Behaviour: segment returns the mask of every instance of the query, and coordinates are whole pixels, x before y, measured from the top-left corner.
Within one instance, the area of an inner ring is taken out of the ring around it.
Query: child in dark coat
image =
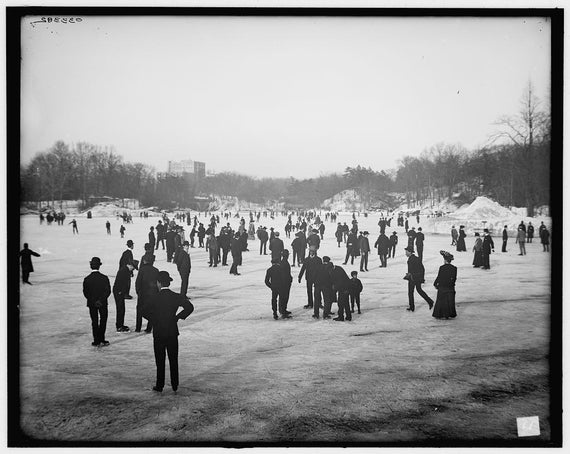
[[[358,273],[357,271],[352,271],[351,274],[350,300],[351,308],[351,312],[355,312],[354,311],[355,302],[358,310],[358,314],[361,314],[360,305],[360,294],[363,290],[363,286],[361,282],[357,277]]]

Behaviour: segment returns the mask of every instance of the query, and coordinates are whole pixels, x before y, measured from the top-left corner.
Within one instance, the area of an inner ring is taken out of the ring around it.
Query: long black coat
[[[133,263],[133,254],[131,249],[126,249],[121,256],[119,263],[119,269],[125,266],[130,263]]]
[[[266,270],[265,282],[266,286],[272,289],[278,291],[286,287],[284,274],[280,264],[276,263]]]
[[[113,294],[127,294],[130,286],[131,272],[126,265],[118,270],[113,287]]]
[[[391,245],[390,239],[384,234],[380,234],[374,245],[375,249],[376,247],[379,255],[384,255],[388,254],[388,251]]]
[[[492,237],[489,235],[485,235],[483,238],[482,252],[485,254],[489,255],[490,254],[492,249],[494,249],[494,243]]]
[[[32,263],[31,256],[41,257],[39,256],[41,255],[29,249],[24,249],[19,252],[19,256],[21,257],[21,265],[22,271],[27,272],[33,272],[34,270]]]
[[[179,333],[177,322],[180,319],[185,319],[194,311],[194,307],[190,301],[185,297],[166,288],[164,288],[151,298],[145,312],[146,318],[152,323],[153,331],[153,335],[155,339],[165,339],[177,337]],[[179,307],[183,308],[182,312],[177,313]]]
[[[282,240],[279,238],[274,238],[270,243],[269,248],[271,251],[271,256],[272,260],[281,260],[281,256],[284,249],[284,245]]]
[[[157,282],[158,278],[159,270],[150,264],[145,264],[140,267],[135,283],[136,292],[139,298],[151,296],[157,294],[158,292]]]
[[[423,283],[425,280],[425,269],[422,263],[418,257],[414,255],[410,255],[407,262],[408,268],[408,272],[411,276],[413,282],[419,283]]]
[[[111,289],[110,282],[107,276],[94,269],[94,271],[83,280],[83,293],[87,301],[87,307],[94,307],[97,301],[106,306],[108,303],[108,298],[111,293]]]
[[[339,266],[334,266],[330,274],[331,276],[331,280],[333,287],[334,291],[349,291],[352,286],[351,281],[347,274],[343,268]]]
[[[316,255],[312,257],[310,255],[304,259],[303,264],[299,273],[298,279],[299,281],[302,279],[304,272],[305,274],[306,281],[311,283],[315,281],[317,273],[322,266],[322,259]]]
[[[176,264],[177,264],[177,268],[180,274],[182,275],[189,274],[191,271],[191,260],[189,255],[184,249],[180,249]]]

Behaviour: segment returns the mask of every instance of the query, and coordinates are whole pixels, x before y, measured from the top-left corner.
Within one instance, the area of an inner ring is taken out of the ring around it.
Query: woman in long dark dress
[[[438,275],[433,285],[438,289],[437,297],[432,315],[434,317],[438,319],[445,319],[452,318],[457,316],[455,306],[455,284],[457,276],[457,268],[450,263],[454,259],[453,255],[446,251],[441,250],[440,253],[443,257],[445,263],[439,269]]]
[[[465,242],[466,234],[464,230],[464,226],[460,226],[459,233],[458,231],[457,247],[457,251],[466,251],[466,247]]]
[[[483,262],[482,245],[483,243],[481,238],[480,237],[479,233],[475,233],[476,240],[473,249],[474,252],[473,267],[479,267],[483,266]]]

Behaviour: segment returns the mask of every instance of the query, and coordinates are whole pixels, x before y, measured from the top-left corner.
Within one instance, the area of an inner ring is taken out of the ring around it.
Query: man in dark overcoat
[[[414,290],[417,290],[418,294],[427,302],[430,310],[432,309],[434,303],[432,299],[422,290],[421,286],[425,281],[425,270],[423,265],[417,256],[414,255],[414,249],[408,245],[405,249],[408,260],[407,262],[408,270],[404,278],[408,281],[408,287],[409,307],[406,309],[413,312],[415,310],[414,297]]]
[[[503,239],[502,248],[502,252],[507,252],[507,249],[506,249],[508,238],[507,225],[505,225],[502,234],[502,241]]]
[[[334,266],[331,261],[332,269],[330,272],[332,285],[332,291],[337,294],[338,308],[338,316],[332,320],[339,321],[351,321],[352,317],[349,303],[349,299],[351,286],[351,281],[344,269],[339,266]]]
[[[239,232],[235,232],[235,233],[231,240],[230,244],[230,248],[232,256],[232,264],[229,273],[235,275],[240,275],[237,268],[241,264],[242,258],[242,246],[239,238],[240,236]]]
[[[361,255],[360,267],[360,271],[368,271],[368,258],[370,251],[370,246],[368,237],[369,233],[368,231],[362,232],[362,236],[359,240],[360,251]]]
[[[26,284],[33,285],[29,281],[29,274],[34,271],[31,256],[41,257],[39,256],[41,255],[33,251],[28,247],[28,243],[24,243],[24,249],[19,252],[20,259],[22,272],[22,279],[23,283],[28,283]]]
[[[281,292],[280,297],[281,313],[288,315],[291,313],[287,310],[287,305],[289,300],[291,285],[292,285],[291,266],[288,260],[289,256],[289,251],[286,249],[284,249],[281,260],[280,265],[283,278],[282,292]]]
[[[169,286],[172,279],[167,271],[159,271],[156,284],[159,292],[152,298],[146,310],[146,316],[153,325],[153,347],[157,372],[155,385],[152,389],[157,392],[162,392],[165,382],[165,367],[166,355],[168,355],[172,390],[176,392],[179,385],[178,354],[178,340],[179,332],[177,324],[178,320],[184,320],[194,311],[194,307],[188,298],[170,290]],[[179,307],[182,307],[182,311],[178,312]]]
[[[305,274],[307,292],[308,304],[303,307],[305,308],[313,308],[314,302],[313,295],[316,295],[315,281],[317,272],[322,265],[322,261],[320,257],[318,257],[316,251],[309,251],[309,256],[304,260],[298,276],[298,282],[301,283],[302,276]],[[317,304],[316,313],[318,317],[319,309]]]
[[[138,267],[134,261],[133,253],[132,251],[134,248],[134,244],[132,240],[128,240],[126,244],[127,248],[122,254],[119,263],[119,269],[120,269],[129,263],[133,264],[133,269],[137,269]],[[130,299],[134,298],[130,295],[130,289],[131,283],[129,278],[129,281],[126,296],[125,294],[125,299]],[[131,278],[133,275],[132,270],[131,272]]]
[[[99,257],[93,257],[90,262],[90,267],[93,271],[83,280],[83,293],[86,298],[92,324],[92,329],[93,339],[92,346],[108,346],[109,342],[105,340],[105,334],[108,315],[108,298],[111,293],[111,287],[108,277],[99,272],[102,263]]]
[[[182,296],[186,296],[188,287],[189,277],[191,270],[191,260],[189,254],[189,242],[185,240],[177,258],[177,268],[181,277],[181,286],[180,293]]]
[[[125,307],[125,297],[128,293],[128,290],[130,286],[131,277],[131,273],[134,267],[132,262],[126,264],[118,270],[112,290],[116,305],[116,328],[117,332],[128,332],[130,331],[129,327],[124,325]]]
[[[398,238],[397,233],[395,230],[389,238],[390,242],[390,246],[388,252],[388,258],[392,257],[393,259],[395,256],[396,247],[398,243]]]
[[[282,257],[282,253],[284,249],[284,245],[283,241],[279,238],[279,232],[274,232],[274,239],[270,242],[269,247],[269,248],[271,252],[271,258],[272,262],[275,260],[280,261]]]
[[[390,239],[385,235],[382,231],[379,236],[374,245],[377,249],[381,264],[380,267],[387,267],[387,258],[391,245]]]
[[[272,261],[272,266],[266,270],[265,282],[266,286],[271,289],[271,305],[273,313],[273,317],[276,321],[279,318],[278,313],[278,309],[282,318],[290,318],[289,314],[284,313],[282,305],[282,293],[284,285],[284,276],[282,272],[279,259],[275,258]]]
[[[415,243],[418,257],[423,263],[423,255],[424,243],[425,237],[422,231],[422,227],[419,227],[415,237]]]
[[[142,263],[135,282],[135,286],[137,295],[136,318],[136,323],[135,332],[141,332],[143,317],[146,308],[152,299],[158,292],[157,282],[159,270],[153,266],[155,260],[155,256],[151,254],[144,254],[141,264]],[[152,323],[149,319],[145,330],[146,334],[152,332]]]

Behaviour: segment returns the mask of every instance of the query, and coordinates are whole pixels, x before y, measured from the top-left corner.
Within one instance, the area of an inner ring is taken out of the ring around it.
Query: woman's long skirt
[[[433,317],[438,318],[452,318],[457,316],[455,305],[455,290],[452,288],[441,288],[441,286],[438,290],[437,297],[432,315]]]

